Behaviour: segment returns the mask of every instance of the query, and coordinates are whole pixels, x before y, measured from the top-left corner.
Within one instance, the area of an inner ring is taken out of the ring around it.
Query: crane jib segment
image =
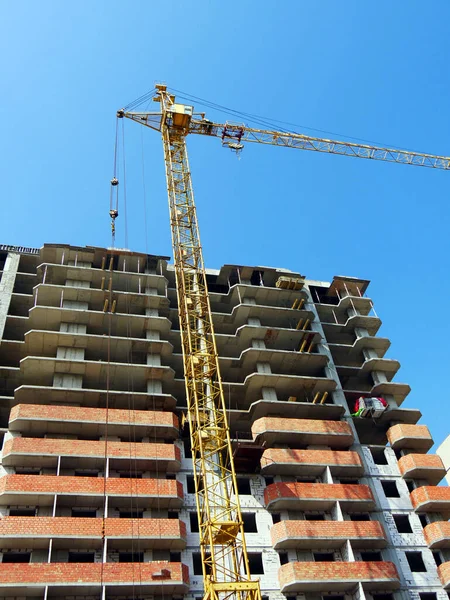
[[[187,400],[187,416],[189,421],[203,572],[205,600],[261,600],[260,581],[252,581],[246,546],[229,430],[201,244],[186,146],[186,136],[191,133],[221,138],[222,144],[239,152],[247,142],[289,147],[305,150],[450,170],[450,157],[440,156],[325,139],[295,133],[249,128],[242,124],[219,124],[205,119],[203,114],[194,114],[193,107],[175,103],[175,97],[168,92],[165,85],[157,85],[154,100],[160,103],[160,112],[134,112],[118,111],[117,116],[128,118],[161,133],[163,141],[177,292]]]

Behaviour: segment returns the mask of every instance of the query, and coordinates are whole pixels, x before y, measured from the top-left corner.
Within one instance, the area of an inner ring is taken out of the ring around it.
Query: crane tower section
[[[161,131],[164,151],[173,250],[187,399],[187,413],[190,429],[205,595],[206,600],[224,600],[228,598],[243,600],[261,600],[259,582],[251,580],[231,444],[208,291],[185,139],[190,130],[193,107],[175,103],[175,98],[168,93],[165,85],[158,85],[155,101],[160,102],[161,111],[153,115],[155,129]],[[118,117],[129,116],[119,110]],[[145,125],[150,125],[146,118]]]

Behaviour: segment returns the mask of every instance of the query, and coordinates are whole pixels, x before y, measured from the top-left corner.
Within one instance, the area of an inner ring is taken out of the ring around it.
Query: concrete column
[[[14,286],[16,275],[18,271],[20,256],[18,253],[9,252],[6,259],[0,283],[0,341],[3,337],[6,321]]]

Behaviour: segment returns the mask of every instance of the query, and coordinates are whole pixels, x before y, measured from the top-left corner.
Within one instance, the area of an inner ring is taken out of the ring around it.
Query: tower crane
[[[204,600],[262,600],[259,581],[252,580],[250,571],[222,383],[194,197],[185,139],[189,133],[221,138],[223,145],[238,153],[247,142],[271,145],[441,169],[450,170],[450,157],[441,156],[319,138],[295,133],[255,129],[240,124],[216,123],[205,118],[204,113],[194,113],[193,106],[177,103],[165,84],[157,84],[153,100],[161,104],[158,112],[128,112],[122,109],[117,112],[117,117],[130,119],[161,133],[163,143],[182,346],[187,403],[187,414],[190,430],[204,585]]]

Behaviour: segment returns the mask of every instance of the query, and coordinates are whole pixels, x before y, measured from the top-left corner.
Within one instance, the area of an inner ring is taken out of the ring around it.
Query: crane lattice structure
[[[204,264],[186,144],[187,134],[197,134],[221,138],[223,145],[239,153],[246,142],[257,143],[441,169],[450,170],[450,158],[421,153],[319,138],[295,133],[255,129],[242,124],[216,123],[206,119],[204,113],[195,113],[192,106],[176,103],[175,98],[163,84],[157,84],[154,100],[160,103],[159,112],[134,112],[118,111],[117,116],[128,118],[161,133],[164,152],[181,335],[187,400],[187,416],[189,421],[202,561],[205,600],[261,600],[260,582],[251,579],[225,403]]]

